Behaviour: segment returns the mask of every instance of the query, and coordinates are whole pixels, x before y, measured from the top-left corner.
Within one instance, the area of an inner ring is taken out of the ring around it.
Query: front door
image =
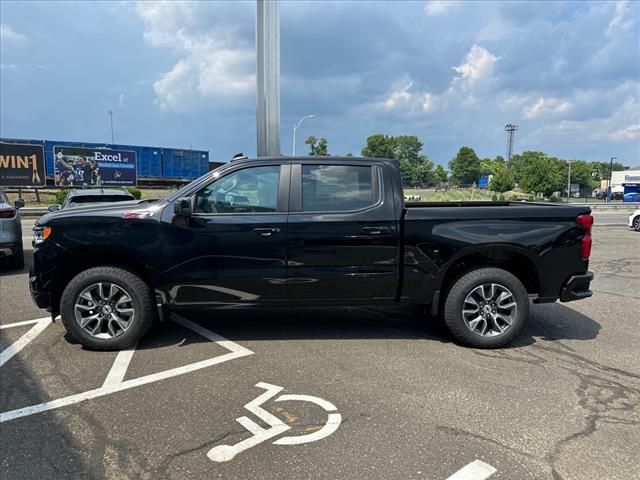
[[[292,166],[291,209],[288,226],[288,275],[290,300],[321,304],[323,300],[335,299],[372,302],[393,299],[396,293],[397,272],[398,234],[394,212],[394,206],[384,199],[382,171],[381,166],[367,162],[347,164],[343,161],[333,161],[326,159],[306,160]]]
[[[249,166],[243,165],[214,180],[193,195],[193,214],[182,221],[173,219],[165,250],[168,268],[162,276],[168,302],[174,306],[231,305],[281,301],[287,299],[286,272],[286,246],[288,198],[290,167],[288,163],[282,165],[258,164]]]

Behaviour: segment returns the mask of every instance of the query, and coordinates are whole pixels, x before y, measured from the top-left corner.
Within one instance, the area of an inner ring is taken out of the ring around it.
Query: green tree
[[[562,189],[563,185],[563,180],[560,169],[556,159],[547,156],[539,152],[524,152],[527,153],[538,153],[538,156],[527,155],[528,162],[522,169],[520,186],[526,192],[538,195],[550,196],[554,192]]]
[[[310,156],[328,156],[328,149],[327,140],[323,138],[318,139],[314,136],[310,136],[305,140],[305,144],[309,145],[310,150],[309,153]]]
[[[515,186],[515,180],[513,174],[509,168],[500,167],[493,176],[490,183],[489,188],[491,190],[499,193],[503,193],[512,190]]]
[[[375,134],[367,138],[367,142],[361,153],[363,157],[384,158],[395,158],[394,153],[394,137],[381,134]]]
[[[367,142],[365,146],[362,150],[362,155],[366,157],[383,158],[393,158],[398,160],[402,179],[404,186],[418,186],[423,187],[435,184],[435,176],[433,170],[433,162],[425,155],[421,153],[423,146],[422,142],[414,135],[390,136],[382,134],[376,134],[367,138]]]
[[[435,178],[437,183],[439,184],[443,184],[447,183],[448,179],[448,176],[446,171],[442,165],[437,165],[434,171]]]
[[[480,160],[477,156],[472,148],[466,146],[461,148],[456,156],[449,162],[449,166],[451,173],[451,178],[452,182],[458,185],[469,185],[475,182],[480,178],[481,168]]]

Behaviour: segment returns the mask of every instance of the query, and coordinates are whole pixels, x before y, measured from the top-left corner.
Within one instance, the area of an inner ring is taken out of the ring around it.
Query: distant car
[[[50,211],[55,211],[63,209],[80,207],[81,206],[87,206],[87,204],[106,203],[129,201],[135,201],[136,199],[131,193],[125,190],[113,189],[82,189],[80,190],[72,190],[67,196],[62,204],[56,204],[52,205],[47,209]]]
[[[628,226],[638,232],[640,232],[640,209],[636,209],[629,217],[628,222]]]
[[[623,201],[626,202],[640,202],[640,192],[630,192],[628,193],[623,195]]]
[[[11,205],[4,191],[0,189],[0,262],[12,269],[22,269],[24,266],[24,259],[22,241],[22,233],[20,216],[18,210],[24,206],[24,200],[17,200],[14,205]]]

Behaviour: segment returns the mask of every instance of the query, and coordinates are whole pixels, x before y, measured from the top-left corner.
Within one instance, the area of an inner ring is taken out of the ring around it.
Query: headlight
[[[52,230],[51,227],[33,227],[33,235],[32,246],[36,246],[43,243],[50,235]]]

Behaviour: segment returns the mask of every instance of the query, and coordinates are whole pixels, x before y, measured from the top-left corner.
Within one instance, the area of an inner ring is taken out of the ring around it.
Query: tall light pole
[[[257,156],[276,156],[281,154],[280,143],[280,29],[279,0],[257,0],[256,37],[257,68],[256,72],[257,102],[256,116],[257,144]]]
[[[617,157],[611,157],[610,160],[610,164],[609,175],[607,193],[607,201],[611,201],[612,197],[611,183],[612,179],[612,166],[613,160],[617,159]]]
[[[571,190],[571,160],[568,160],[568,174],[567,193],[567,203],[569,203]]]
[[[294,124],[293,129],[293,139],[292,156],[296,156],[296,134],[297,130],[302,124],[306,119],[311,119],[316,117],[315,115],[311,114],[300,119],[299,121]]]
[[[110,122],[111,138],[111,145],[113,145],[114,141],[113,121],[113,111],[109,109],[108,114],[110,118]]]

